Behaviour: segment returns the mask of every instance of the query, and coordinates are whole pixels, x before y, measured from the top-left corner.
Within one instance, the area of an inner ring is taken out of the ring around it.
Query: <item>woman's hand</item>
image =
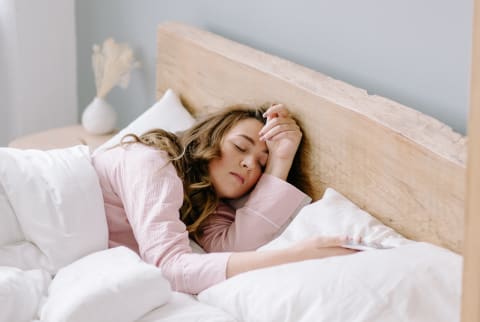
[[[272,105],[263,115],[268,120],[260,132],[260,139],[265,141],[269,152],[269,157],[265,172],[281,178],[286,179],[302,137],[302,132],[296,122],[291,116],[287,108],[281,104]]]
[[[298,242],[289,248],[292,255],[296,260],[301,260],[321,258],[333,256],[345,255],[352,254],[358,252],[357,250],[347,249],[340,246],[348,243],[352,239],[349,237],[315,237]]]

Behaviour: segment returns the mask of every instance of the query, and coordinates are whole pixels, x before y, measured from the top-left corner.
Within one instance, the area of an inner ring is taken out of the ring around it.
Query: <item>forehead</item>
[[[249,119],[244,119],[233,125],[228,134],[233,135],[239,135],[244,134],[251,135],[255,136],[252,138],[258,138],[258,133],[263,126],[263,123],[256,119],[252,118],[247,118]]]

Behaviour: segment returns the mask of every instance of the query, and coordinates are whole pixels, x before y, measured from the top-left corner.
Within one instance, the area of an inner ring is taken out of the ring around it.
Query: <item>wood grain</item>
[[[475,0],[474,5],[472,49],[472,62],[470,96],[470,106],[468,130],[469,141],[468,148],[466,209],[465,230],[464,264],[463,277],[462,322],[476,322],[480,321],[480,236],[480,200],[479,196],[480,188],[480,74],[479,70],[480,66],[480,2]]]
[[[386,224],[412,239],[431,242],[460,252],[462,248],[464,215],[466,139],[442,123],[417,111],[385,98],[369,94],[363,90],[286,60],[259,51],[206,31],[176,23],[165,23],[158,28],[157,97],[168,88],[175,90],[193,113],[200,114],[237,103],[257,105],[267,102],[285,103],[302,125],[304,138],[300,162],[309,179],[303,188],[317,201],[327,187],[332,187]]]

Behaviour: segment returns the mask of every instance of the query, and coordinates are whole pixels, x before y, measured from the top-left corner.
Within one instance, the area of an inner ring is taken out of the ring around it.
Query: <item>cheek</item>
[[[239,153],[238,150],[231,145],[229,145],[221,148],[221,153],[222,159],[230,159],[236,156],[240,155],[240,151]]]
[[[256,169],[254,173],[252,173],[252,175],[251,186],[255,185],[259,180],[263,172],[259,169],[257,171]]]
[[[210,178],[210,179],[214,185],[215,186],[218,179],[219,170],[221,167],[221,165],[220,160],[216,159],[210,161],[208,167],[208,174]]]

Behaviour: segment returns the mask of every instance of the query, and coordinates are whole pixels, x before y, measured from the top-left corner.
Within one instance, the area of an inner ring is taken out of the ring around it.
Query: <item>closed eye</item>
[[[241,147],[236,144],[233,145],[237,148],[235,149],[239,150],[241,152],[246,152],[246,149],[245,149]]]

